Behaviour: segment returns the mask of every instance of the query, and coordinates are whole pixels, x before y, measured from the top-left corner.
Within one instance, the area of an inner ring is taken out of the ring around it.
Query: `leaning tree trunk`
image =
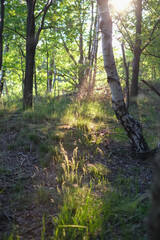
[[[118,75],[115,63],[112,44],[112,21],[110,16],[108,4],[108,0],[97,0],[99,8],[99,12],[101,19],[100,26],[102,34],[102,47],[104,62],[104,67],[106,71],[107,75],[108,82],[109,84],[111,89],[112,103],[117,118],[124,128],[127,133],[130,142],[132,147],[132,150],[136,152],[144,152],[149,150],[148,146],[144,138],[142,133],[142,129],[140,123],[132,118],[129,114],[126,108]]]

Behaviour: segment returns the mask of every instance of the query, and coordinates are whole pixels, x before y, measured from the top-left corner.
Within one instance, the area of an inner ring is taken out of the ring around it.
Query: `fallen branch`
[[[146,85],[160,97],[160,93],[151,83],[144,81],[146,80],[140,80]]]

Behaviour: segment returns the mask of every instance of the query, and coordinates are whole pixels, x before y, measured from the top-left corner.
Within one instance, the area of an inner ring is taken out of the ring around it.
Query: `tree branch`
[[[23,50],[19,44],[19,49],[21,53],[23,58],[27,58],[26,57]]]
[[[140,80],[146,85],[160,97],[160,93],[151,83],[144,81],[146,80]]]
[[[152,37],[156,29],[156,28],[160,22],[160,20],[159,18],[153,27],[152,31],[151,32],[147,43],[142,47],[141,51],[143,51],[150,43],[150,42],[154,40],[155,38],[152,39]],[[157,34],[156,38],[158,36]]]
[[[43,14],[40,26],[37,32],[35,40],[36,40],[36,43],[38,43],[39,37],[44,25],[44,22],[46,14],[48,10],[52,4],[52,0],[48,0],[47,3],[42,11],[43,13]]]
[[[125,39],[129,45],[132,51],[133,51],[134,47],[134,45],[131,39],[131,37],[128,31],[121,18],[120,14],[118,14],[118,19],[121,23],[121,24],[123,27],[128,37],[128,39],[126,39],[126,37],[124,35],[122,31],[118,25],[118,24],[117,22],[117,26],[122,35]]]
[[[26,38],[20,33],[15,29],[13,29],[9,27],[5,26],[5,28],[12,31],[16,33],[24,39],[26,40]]]
[[[160,58],[160,55],[153,54],[151,53],[147,50],[146,51],[148,54],[143,53],[143,55],[148,55],[158,58]]]
[[[75,65],[77,65],[77,63],[73,56],[70,52],[70,51],[65,42],[63,38],[61,32],[60,35],[63,42],[64,47],[70,58],[71,58]]]

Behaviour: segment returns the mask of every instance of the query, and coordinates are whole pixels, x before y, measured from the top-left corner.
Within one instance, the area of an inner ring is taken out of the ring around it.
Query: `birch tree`
[[[118,120],[124,128],[126,132],[132,147],[133,152],[141,152],[139,153],[145,152],[149,150],[149,148],[143,136],[141,124],[130,115],[129,114],[125,104],[121,86],[115,63],[112,44],[112,21],[110,15],[108,3],[108,0],[97,0],[101,20],[100,25],[102,36],[102,47],[104,63],[104,67],[107,74],[107,79],[111,90],[112,104],[114,110],[117,118]]]

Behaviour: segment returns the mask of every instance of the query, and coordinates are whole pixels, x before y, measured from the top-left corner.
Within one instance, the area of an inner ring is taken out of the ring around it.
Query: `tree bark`
[[[94,30],[94,33],[95,37],[94,35],[92,50],[90,54],[90,68],[89,79],[88,94],[89,99],[93,94],[94,89],[96,80],[97,66],[97,61],[98,45],[99,29],[99,23],[98,8],[96,12],[96,14]],[[93,71],[92,69],[93,67]]]
[[[0,7],[0,72],[2,68],[3,54],[3,35],[4,19],[4,0],[1,0]],[[0,81],[0,98],[2,93],[3,87],[3,75],[2,73],[2,77]]]
[[[25,75],[23,93],[23,108],[25,109],[30,108],[32,107],[33,91],[33,80],[35,55],[36,48],[35,33],[35,15],[34,17],[35,5],[36,1],[28,0],[27,1],[27,6],[28,10],[27,17],[27,27],[26,46],[26,60]]]
[[[127,134],[132,147],[133,152],[145,152],[149,149],[147,144],[144,138],[142,133],[142,129],[140,123],[132,118],[129,114],[126,108],[119,79],[115,63],[112,44],[112,22],[109,11],[108,4],[108,0],[97,0],[99,8],[99,12],[101,19],[100,26],[102,34],[102,47],[104,63],[104,67],[106,71],[107,75],[108,82],[110,86],[111,90],[112,102],[113,108],[117,117],[117,118],[121,124],[124,128]]]
[[[136,7],[135,11],[136,15],[136,36],[134,50],[133,55],[134,53],[133,64],[132,74],[131,89],[130,91],[131,101],[136,102],[136,98],[138,94],[138,79],[139,75],[140,59],[142,51],[141,47],[142,41],[141,42],[142,24],[142,0],[136,0],[135,3],[135,7]]]
[[[1,98],[3,90],[5,78],[5,71],[7,70],[3,69],[2,69],[1,73],[0,86],[0,98]]]
[[[79,62],[78,77],[79,91],[83,83],[84,77],[84,66],[83,68],[84,61],[84,57],[83,42],[83,22],[82,24],[80,19],[80,29],[79,44],[79,50],[80,56],[78,64]]]
[[[0,11],[0,71],[2,67],[3,52],[3,34],[4,20],[4,0],[1,0],[0,8],[1,6]]]
[[[151,193],[151,208],[149,216],[149,239],[152,240],[159,240],[160,238],[160,163],[159,152],[154,160],[154,179],[152,188]]]
[[[125,53],[124,44],[121,44],[122,49],[123,61],[125,70],[126,80],[125,78],[126,86],[126,107],[128,110],[129,104],[129,62],[127,65]]]
[[[5,78],[6,69],[2,66],[1,71],[0,87],[0,98],[1,98],[4,86]],[[9,51],[9,44],[7,44],[5,45],[4,56],[5,54],[5,53]]]
[[[35,31],[35,21],[36,17],[34,16],[35,12],[35,8],[36,0],[26,0],[27,4],[28,13],[27,14],[27,27],[26,46],[26,62],[25,75],[23,93],[23,108],[24,110],[32,107],[33,103],[33,78],[35,62],[35,58],[36,46],[37,46],[40,34],[43,28],[44,22],[45,17],[48,10],[52,3],[52,0],[48,0],[44,8],[40,13],[38,16],[43,13],[40,26],[38,29],[37,34]]]
[[[54,56],[54,52],[51,60],[50,58],[50,65],[48,60],[48,64],[46,65],[48,65],[47,70],[47,92],[51,92],[53,87],[53,78],[55,63]]]
[[[36,97],[38,95],[37,82],[36,68],[35,64],[34,66],[34,83],[35,93]]]

